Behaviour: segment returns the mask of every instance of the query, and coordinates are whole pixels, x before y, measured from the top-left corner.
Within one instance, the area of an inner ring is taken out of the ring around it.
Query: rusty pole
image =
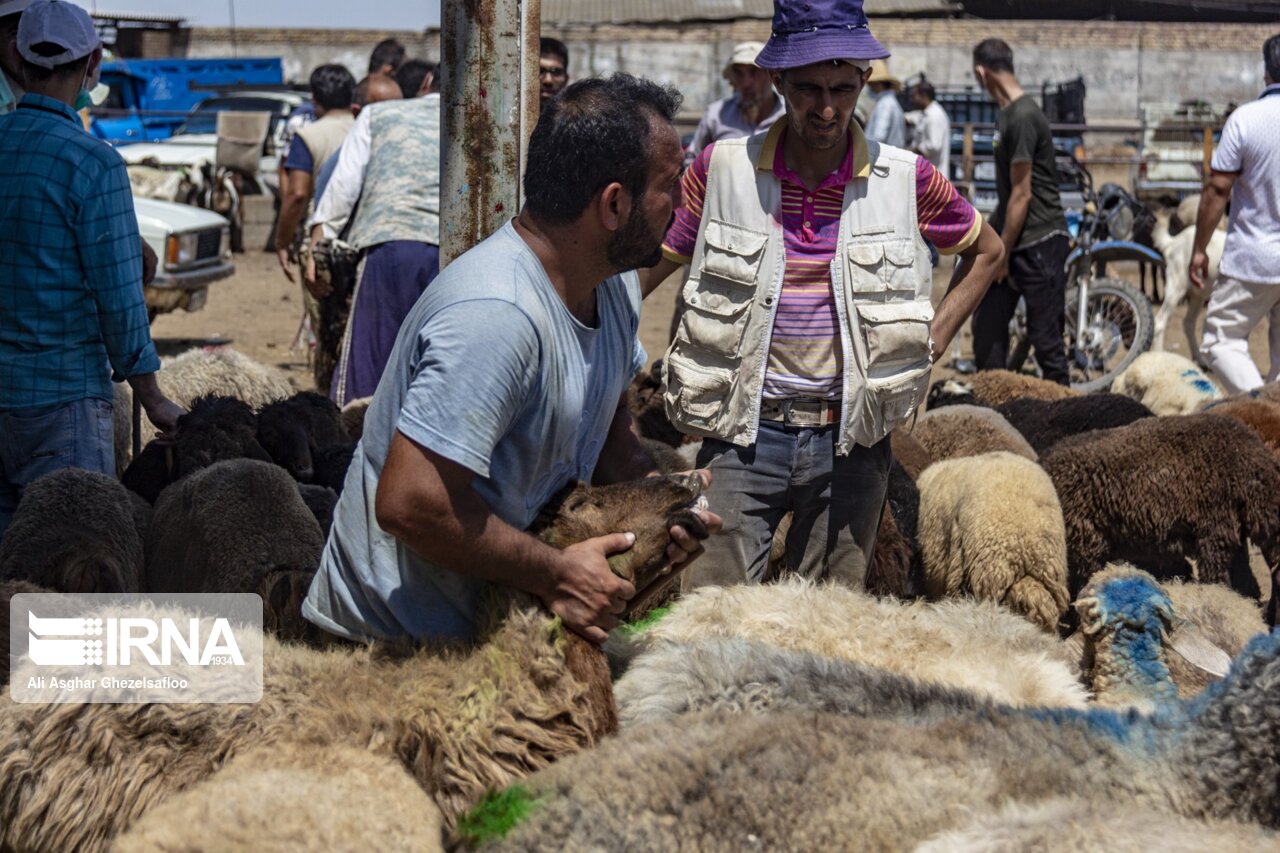
[[[441,199],[441,267],[485,238],[518,212],[522,199],[521,178],[529,135],[538,118],[540,11],[540,0],[444,0],[442,5],[441,98],[443,129]]]

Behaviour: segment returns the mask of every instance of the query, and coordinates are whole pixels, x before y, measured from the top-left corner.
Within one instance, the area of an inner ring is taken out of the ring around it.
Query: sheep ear
[[[1231,657],[1202,634],[1198,628],[1190,624],[1185,624],[1176,628],[1169,644],[1171,648],[1195,667],[1221,678],[1228,674],[1231,664]]]

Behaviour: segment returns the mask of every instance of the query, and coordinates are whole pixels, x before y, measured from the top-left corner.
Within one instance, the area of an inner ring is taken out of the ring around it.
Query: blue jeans
[[[805,429],[762,420],[755,445],[743,448],[716,439],[705,439],[698,457],[698,467],[709,467],[714,477],[707,494],[710,509],[724,517],[723,531],[704,542],[706,552],[685,571],[683,588],[761,582],[767,579],[768,557],[775,530],[788,510],[794,514],[786,543],[786,566],[805,577],[816,580],[834,580],[856,588],[863,588],[885,498],[890,455],[888,438],[869,448],[856,445],[848,456],[836,456],[837,425]]]
[[[113,403],[92,397],[54,406],[0,412],[0,539],[9,525],[24,488],[38,477],[64,468],[76,467],[115,477]]]

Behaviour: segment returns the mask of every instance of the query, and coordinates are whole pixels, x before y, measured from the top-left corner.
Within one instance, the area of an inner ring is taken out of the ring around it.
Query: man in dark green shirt
[[[1000,39],[987,39],[973,50],[974,75],[1001,107],[995,149],[998,207],[991,223],[1001,235],[1006,251],[1006,263],[973,315],[974,358],[979,369],[1004,369],[1008,358],[1008,326],[1020,296],[1026,299],[1028,334],[1044,378],[1066,385],[1070,383],[1063,336],[1066,279],[1065,262],[1069,249],[1069,236],[1060,197],[1052,136],[1047,118],[1031,95],[1025,93],[1014,74],[1012,49]]]

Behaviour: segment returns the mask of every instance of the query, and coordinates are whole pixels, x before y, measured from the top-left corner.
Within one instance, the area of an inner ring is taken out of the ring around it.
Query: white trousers
[[[1265,318],[1269,319],[1270,368],[1265,381],[1271,382],[1280,377],[1280,284],[1251,283],[1220,275],[1216,281],[1206,311],[1202,341],[1202,354],[1224,387],[1232,394],[1248,391],[1263,385],[1264,379],[1249,353],[1248,340],[1253,329]]]

